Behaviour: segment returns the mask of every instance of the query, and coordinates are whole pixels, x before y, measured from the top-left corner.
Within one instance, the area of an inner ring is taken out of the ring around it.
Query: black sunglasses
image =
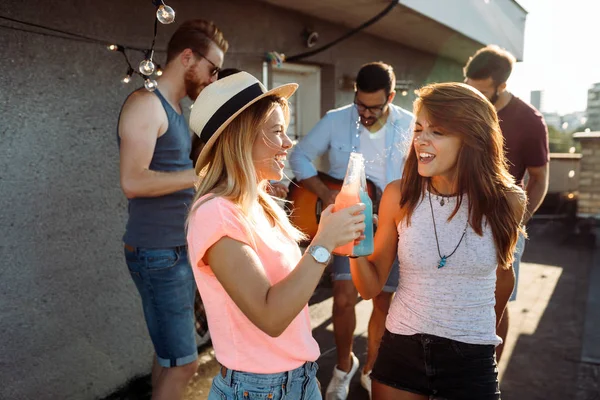
[[[222,69],[215,64],[209,59],[201,53],[197,51],[193,51],[193,52],[207,61],[213,66],[213,68],[211,72],[211,76],[214,76],[218,74],[221,70]]]
[[[357,101],[356,95],[355,93],[354,104],[357,108],[359,112],[363,112],[368,111],[373,114],[377,115],[383,112],[388,103],[386,102],[385,104],[374,106],[367,106]]]

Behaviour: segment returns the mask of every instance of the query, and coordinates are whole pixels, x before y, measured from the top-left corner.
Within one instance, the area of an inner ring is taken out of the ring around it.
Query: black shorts
[[[482,345],[470,344],[426,334],[418,334],[411,336],[397,335],[386,330],[381,342],[377,359],[371,374],[372,379],[388,386],[405,391],[447,400],[500,400],[500,395],[494,345]]]

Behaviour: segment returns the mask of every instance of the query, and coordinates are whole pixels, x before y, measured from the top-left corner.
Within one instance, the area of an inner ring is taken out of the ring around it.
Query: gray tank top
[[[157,197],[137,198],[128,200],[128,208],[129,216],[123,241],[131,246],[151,248],[160,248],[181,246],[186,244],[185,221],[194,193],[192,188]],[[191,144],[191,138],[186,120],[183,115],[177,113],[157,89],[155,93],[160,100],[168,118],[168,130],[157,139],[153,157],[150,164],[150,169],[156,171],[179,171],[193,168],[192,162],[190,158]],[[120,139],[117,133],[118,142],[120,146]]]
[[[495,322],[495,295],[497,262],[495,245],[490,227],[484,223],[483,236],[478,235],[468,226],[463,240],[454,254],[447,261],[444,267],[438,269],[439,257],[435,239],[431,208],[426,194],[413,213],[410,227],[403,223],[398,225],[398,255],[400,266],[400,280],[387,317],[386,326],[389,331],[396,334],[409,335],[424,333],[472,344],[501,344],[501,339],[496,335]],[[448,255],[454,250],[466,226],[468,213],[468,200],[465,195],[459,211],[450,222],[446,221],[455,207],[457,199],[452,197],[443,207],[432,195],[432,203],[441,255]]]

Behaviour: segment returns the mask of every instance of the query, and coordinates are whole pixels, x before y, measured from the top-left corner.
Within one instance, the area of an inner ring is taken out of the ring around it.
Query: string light
[[[134,71],[132,68],[129,68],[126,75],[122,80],[122,82],[126,84],[130,82]]]
[[[171,7],[163,3],[159,5],[157,9],[156,16],[159,22],[163,24],[170,24],[174,22],[175,18],[175,11]]]
[[[144,83],[145,88],[149,91],[151,92],[157,89],[158,85],[156,81],[152,79],[148,78],[147,78]]]
[[[121,53],[128,67],[127,74],[119,80],[125,84],[130,83],[135,74],[141,76],[144,80],[150,79],[149,84],[150,90],[155,90],[158,85],[156,81],[151,79],[149,75],[144,76],[139,70],[139,66],[135,69],[129,59],[129,53],[138,52],[144,54],[144,61],[150,61],[154,66],[153,74],[158,77],[162,75],[163,71],[161,67],[153,61],[153,56],[155,49],[155,42],[157,34],[157,25],[159,21],[158,17],[154,19],[154,33],[152,43],[149,49],[115,43],[113,43],[103,38],[98,38],[87,36],[81,34],[30,22],[0,15],[0,23],[5,21],[16,24],[20,26],[11,26],[0,24],[0,29],[7,29],[45,37],[49,37],[101,46],[108,51],[117,53]],[[174,19],[175,12],[172,8],[166,5],[163,0],[152,0],[152,4],[156,7],[157,11],[162,5],[167,13],[172,14]],[[258,59],[263,59],[259,54],[252,52],[236,52],[232,54],[252,56]],[[151,68],[145,62],[144,72],[148,73]],[[166,53],[166,49],[157,49],[156,52]]]
[[[149,59],[145,59],[140,62],[139,66],[139,70],[142,75],[148,76],[152,75],[155,71],[155,65],[150,57]]]
[[[175,12],[172,7],[165,4],[163,0],[151,0],[156,7],[156,18],[154,21],[154,31],[152,43],[150,49],[145,51],[144,59],[140,62],[136,72],[133,68],[129,60],[124,47],[117,44],[110,44],[106,47],[111,51],[117,51],[122,53],[128,65],[128,70],[127,74],[122,80],[123,83],[130,83],[133,74],[138,74],[144,78],[144,87],[149,91],[153,91],[157,89],[158,85],[157,81],[150,78],[153,74],[160,76],[164,73],[160,66],[153,61],[154,53],[154,49],[157,33],[157,23],[166,24],[174,23],[175,17]]]
[[[412,81],[410,80],[397,80],[394,88],[397,93],[404,97],[408,95],[410,89],[413,85]]]

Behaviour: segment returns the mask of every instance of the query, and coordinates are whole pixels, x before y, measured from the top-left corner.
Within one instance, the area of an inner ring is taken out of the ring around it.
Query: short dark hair
[[[388,96],[395,89],[396,79],[392,66],[389,65],[382,62],[374,62],[363,65],[358,73],[356,80],[356,89],[368,93],[373,93],[383,89]]]
[[[496,85],[504,84],[511,75],[513,65],[516,61],[515,57],[508,51],[495,45],[489,45],[478,50],[468,61],[463,70],[464,76],[471,79],[478,80],[492,78]]]
[[[187,48],[205,55],[208,51],[212,42],[225,53],[228,49],[229,45],[222,33],[213,22],[200,19],[186,20],[174,33],[170,39],[167,48],[167,63],[168,63]]]

